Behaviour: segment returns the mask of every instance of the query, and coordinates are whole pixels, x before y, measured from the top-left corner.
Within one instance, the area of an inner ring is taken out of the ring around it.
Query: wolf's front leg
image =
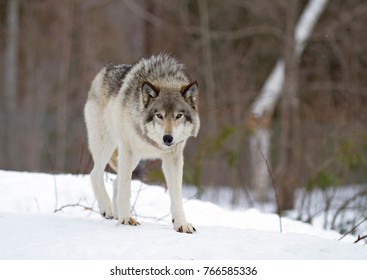
[[[118,165],[118,175],[116,184],[117,190],[114,191],[114,196],[115,207],[117,207],[118,219],[118,224],[135,225],[135,226],[140,224],[132,217],[131,212],[130,204],[131,190],[131,182],[132,172],[138,164],[139,159],[135,158],[132,153],[127,152],[126,150],[122,151],[119,148]]]
[[[174,225],[174,229],[179,232],[190,233],[197,232],[193,225],[187,222],[185,216],[182,204],[182,186],[183,164],[183,156],[182,151],[177,153],[167,155],[163,157],[162,162],[162,167],[166,180],[170,196],[171,202],[171,208],[172,220]]]

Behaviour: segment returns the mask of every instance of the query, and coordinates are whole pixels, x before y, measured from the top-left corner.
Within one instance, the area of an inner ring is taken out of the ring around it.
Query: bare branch
[[[367,239],[367,235],[361,236],[359,234],[357,240],[352,243],[357,243],[362,240],[365,239]]]
[[[174,32],[185,32],[191,35],[202,35],[202,28],[200,27],[189,25],[186,24],[182,26],[170,23],[151,13],[142,8],[139,4],[132,0],[126,0],[122,2],[132,11],[136,14],[141,17],[145,20],[158,27]],[[228,30],[218,31],[208,30],[208,37],[212,40],[234,40],[241,39],[252,36],[264,34],[270,34],[276,36],[281,36],[281,32],[278,28],[265,26],[259,26],[257,27],[247,28],[236,30]]]
[[[242,39],[248,37],[265,34],[266,35],[272,35],[278,37],[280,37],[282,33],[280,29],[274,27],[264,26],[255,26],[237,30],[219,31],[211,31],[210,34],[210,38],[213,40],[233,40]]]
[[[360,222],[356,225],[350,230],[343,235],[343,236],[338,239],[339,241],[341,240],[346,236],[354,231],[356,231],[354,230],[360,226],[360,225],[366,221],[367,221],[367,217],[365,218]],[[358,239],[357,243],[359,241]],[[363,238],[365,238],[364,236]]]
[[[263,154],[261,150],[259,150],[260,153],[266,164],[272,183],[275,193],[276,202],[277,206],[277,212],[279,217],[280,233],[282,233],[282,226],[281,213],[279,201],[278,196],[277,188],[275,184],[275,183],[271,170],[269,166],[269,164],[267,160]]]
[[[136,214],[134,215],[137,216],[135,209],[136,204],[142,190],[143,183],[141,182],[140,181],[140,186],[134,202],[131,208],[131,212]]]
[[[284,71],[285,69],[283,60],[279,59],[276,65],[266,81],[259,95],[252,105],[251,112],[255,117],[260,117],[266,113],[272,115],[275,107],[280,96],[284,80]],[[324,10],[327,4],[328,0],[318,1],[310,0],[303,12],[296,26],[295,35],[296,44],[295,49],[297,57],[301,56],[304,50],[306,44],[321,14]]]
[[[57,188],[56,175],[54,166],[53,162],[51,158],[51,156],[48,149],[46,145],[44,145],[44,148],[46,152],[49,162],[53,175],[54,185],[55,201],[55,210],[57,209],[58,201],[58,193]]]
[[[97,10],[103,8],[103,7],[108,5],[113,2],[118,1],[116,0],[90,0],[85,2],[85,5],[86,6],[82,7],[88,10]]]
[[[331,223],[331,228],[334,229],[335,227],[336,222],[337,218],[341,213],[344,210],[346,210],[349,204],[362,196],[363,196],[367,195],[367,190],[363,190],[359,192],[358,192],[354,195],[348,199],[345,200],[343,204],[339,207],[338,208],[335,213]]]
[[[366,2],[361,3],[363,4],[358,5],[350,11],[346,11],[342,13],[341,14],[334,23],[333,25],[330,25],[328,33],[331,34],[335,33],[339,27],[349,24],[351,22],[355,22],[358,17],[364,16],[367,12],[367,7]],[[319,35],[316,37],[325,37],[325,32],[321,33],[316,35]]]
[[[62,211],[64,208],[73,207],[81,207],[85,210],[88,210],[92,212],[99,213],[99,212],[95,210],[91,207],[86,206],[81,204],[78,202],[79,203],[72,204],[68,204],[64,205],[59,208],[54,210],[54,213]]]
[[[200,33],[200,28],[193,27],[189,26],[185,26],[183,30],[182,26],[176,25],[169,22],[163,20],[159,17],[147,11],[134,1],[132,0],[126,0],[122,2],[126,5],[127,9],[128,8],[143,19],[156,26],[174,32],[180,32],[185,31],[194,35],[199,35]]]

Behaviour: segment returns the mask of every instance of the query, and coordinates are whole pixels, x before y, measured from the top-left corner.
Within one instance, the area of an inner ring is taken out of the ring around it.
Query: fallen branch
[[[60,212],[64,209],[70,207],[81,207],[85,210],[88,210],[92,212],[99,213],[99,212],[95,210],[91,207],[86,206],[81,204],[78,202],[79,203],[72,204],[68,204],[64,205],[59,208],[54,210],[54,213],[59,212]]]
[[[367,238],[367,235],[361,236],[359,234],[357,240],[352,243],[357,243],[362,240]]]

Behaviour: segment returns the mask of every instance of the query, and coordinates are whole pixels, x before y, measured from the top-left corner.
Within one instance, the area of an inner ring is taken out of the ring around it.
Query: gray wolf
[[[142,59],[135,65],[122,64],[118,65],[108,64],[97,75],[92,83],[84,110],[85,119],[87,130],[89,147],[94,163],[91,173],[92,187],[99,206],[100,214],[109,219],[117,219],[120,224],[136,225],[140,224],[132,216],[130,207],[131,185],[132,172],[142,159],[161,159],[163,172],[165,177],[171,200],[171,212],[174,229],[179,232],[192,233],[196,231],[193,225],[187,222],[182,205],[182,195],[183,151],[188,138],[197,136],[200,125],[198,110],[198,96],[199,92],[198,83],[190,78],[186,72],[184,65],[174,58],[166,54],[161,54],[147,59]],[[117,178],[114,183],[112,204],[105,188],[103,178],[103,173],[108,163],[117,173]]]

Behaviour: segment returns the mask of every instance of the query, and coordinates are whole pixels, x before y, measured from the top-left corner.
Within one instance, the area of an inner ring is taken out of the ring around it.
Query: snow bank
[[[168,195],[162,187],[145,185],[137,181],[132,182],[132,202],[135,214],[142,225],[136,227],[116,225],[116,221],[102,219],[99,214],[88,209],[97,209],[89,182],[89,176],[57,175],[0,171],[0,259],[367,259],[367,251],[364,245],[352,244],[353,238],[345,238],[342,242],[337,240],[341,235],[332,231],[327,231],[290,219],[283,219],[283,234],[279,233],[278,217],[273,214],[265,214],[253,209],[242,211],[231,211],[223,209],[212,203],[195,200],[187,200],[184,205],[188,220],[194,224],[198,232],[192,235],[178,233],[173,230],[170,222],[169,207],[170,203]],[[106,178],[107,189],[111,193],[113,176],[109,174]],[[69,204],[78,204],[81,206],[65,207],[62,211],[52,212],[56,209]]]

